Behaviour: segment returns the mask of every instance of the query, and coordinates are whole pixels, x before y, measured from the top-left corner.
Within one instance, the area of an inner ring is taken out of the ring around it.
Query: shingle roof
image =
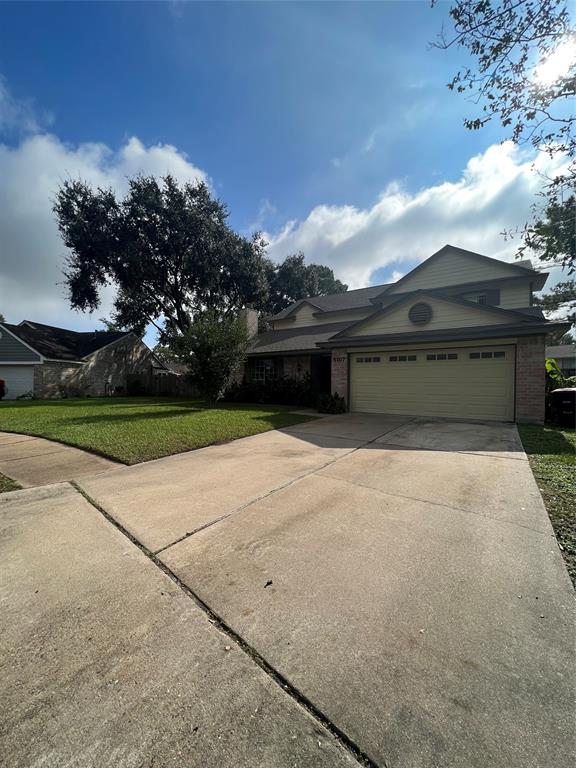
[[[344,292],[337,294],[314,296],[296,301],[275,315],[272,319],[277,320],[286,318],[303,303],[308,303],[317,308],[319,312],[341,311],[355,309],[363,307],[370,307],[371,299],[378,297],[395,283],[388,283]],[[503,264],[499,260],[452,246],[447,245],[434,254],[431,259],[448,250],[459,252],[482,260]],[[509,267],[519,267],[518,274],[525,273],[539,274],[534,270],[532,262],[528,259],[508,263]],[[415,269],[419,269],[428,259],[419,264]],[[412,270],[403,277],[407,277],[416,270]]]
[[[371,307],[370,299],[376,296],[391,284],[383,284],[354,290],[347,291],[342,293],[311,297],[294,303],[275,315],[273,319],[278,320],[287,317],[295,308],[303,303],[309,303],[318,308],[319,311],[325,312],[354,309],[365,307]]]
[[[324,348],[328,348],[345,346],[349,347],[378,346],[382,347],[418,343],[441,341],[456,341],[470,339],[500,338],[544,334],[553,331],[566,330],[570,324],[559,322],[547,321],[536,323],[520,323],[476,326],[459,328],[441,329],[430,331],[408,332],[347,337],[345,340],[341,338],[331,338],[320,344]]]
[[[281,330],[264,332],[255,338],[249,350],[247,355],[262,354],[271,354],[287,352],[296,352],[313,350],[318,351],[317,342],[324,342],[336,333],[343,330],[351,324],[350,322],[341,322]]]
[[[50,359],[68,361],[79,361],[88,355],[130,334],[124,331],[110,331],[78,332],[25,320],[26,325],[20,325],[4,324],[10,331],[46,358]]]

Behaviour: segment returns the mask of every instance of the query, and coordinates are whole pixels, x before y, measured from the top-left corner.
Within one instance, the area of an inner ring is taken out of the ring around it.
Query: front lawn
[[[306,421],[311,417],[293,414],[288,407],[227,404],[211,407],[199,400],[141,397],[135,398],[99,398],[52,401],[6,401],[0,403],[0,431],[10,431],[44,437],[82,448],[128,464],[132,464],[157,458]]]
[[[519,425],[518,429],[533,472],[539,487],[570,575],[576,588],[576,432],[548,426],[544,427],[533,425]]]

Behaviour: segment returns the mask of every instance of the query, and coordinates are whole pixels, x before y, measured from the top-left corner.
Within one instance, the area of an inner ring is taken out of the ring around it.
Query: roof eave
[[[324,342],[317,342],[318,348],[332,348],[358,346],[391,345],[421,343],[428,341],[450,341],[462,339],[489,338],[500,336],[523,336],[546,335],[551,332],[561,330],[566,331],[571,327],[571,323],[549,321],[542,323],[519,323],[510,325],[492,326],[475,326],[467,328],[453,329],[441,329],[434,331],[423,331],[398,334],[386,334],[366,336],[332,338]]]

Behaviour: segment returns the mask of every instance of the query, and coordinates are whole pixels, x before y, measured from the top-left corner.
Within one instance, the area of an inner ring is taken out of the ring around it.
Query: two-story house
[[[245,375],[249,380],[262,381],[279,376],[299,377],[309,373],[318,389],[337,393],[345,397],[351,411],[487,420],[542,422],[544,418],[545,338],[551,330],[569,329],[567,324],[546,321],[541,311],[533,306],[533,293],[542,289],[549,275],[534,270],[530,261],[504,262],[452,246],[445,246],[395,283],[299,300],[275,316],[272,329],[255,337],[251,347]]]

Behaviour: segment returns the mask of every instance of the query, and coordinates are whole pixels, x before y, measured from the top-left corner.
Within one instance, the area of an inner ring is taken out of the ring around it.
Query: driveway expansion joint
[[[364,483],[343,478],[322,474],[322,476],[330,480],[347,484],[367,489],[381,495],[390,497],[419,502],[428,505],[438,507],[452,511],[476,516],[497,523],[515,526],[546,537],[551,536],[555,538],[553,531],[549,532],[534,528],[514,521],[496,517],[460,507],[417,497],[410,496],[403,494],[384,491]]]
[[[319,473],[323,470],[337,462],[346,458],[359,450],[367,447],[385,435],[395,431],[406,424],[402,424],[378,435],[374,438],[352,448],[345,454],[331,459],[321,466],[307,471],[272,489],[266,493],[255,498],[219,517],[206,523],[185,534],[153,552],[157,555],[163,552],[196,534],[252,506],[297,483],[301,480]],[[81,491],[89,501],[90,500],[88,496]]]
[[[390,448],[411,451],[420,451],[432,453],[452,453],[462,455],[471,455],[483,458],[518,461],[524,461],[528,459],[521,450],[517,452],[524,454],[520,456],[504,456],[489,452],[468,451],[464,450],[448,449],[432,448],[421,446],[413,446],[390,442],[386,442],[381,444],[385,448]]]
[[[150,550],[117,521],[73,480],[68,483],[98,512],[144,554],[193,601],[198,608],[203,612],[210,624],[236,644],[238,648],[263,670],[265,674],[313,718],[319,726],[323,727],[346,752],[363,768],[390,768],[384,760],[377,764],[342,730],[334,723],[309,699],[273,666],[254,648],[248,643],[214,611],[166,565]],[[293,482],[301,479],[297,477]]]

